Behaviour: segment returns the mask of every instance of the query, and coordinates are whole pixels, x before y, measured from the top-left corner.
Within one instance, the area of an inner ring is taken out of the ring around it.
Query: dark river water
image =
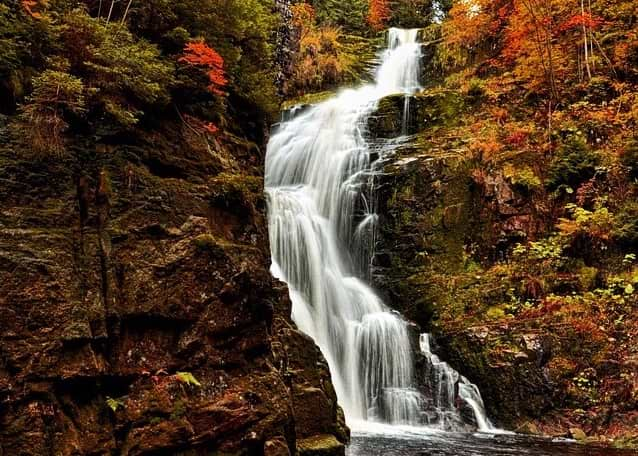
[[[416,431],[405,430],[395,431],[391,435],[380,433],[355,431],[352,435],[352,442],[347,451],[347,456],[497,456],[525,455],[548,456],[623,456],[638,455],[638,451],[628,450],[619,450],[579,444],[571,441],[543,439],[519,435],[507,434],[459,434],[430,431]]]

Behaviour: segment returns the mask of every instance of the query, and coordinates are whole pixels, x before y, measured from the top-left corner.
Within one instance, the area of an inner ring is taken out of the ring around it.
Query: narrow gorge
[[[461,429],[463,424],[454,404],[469,391],[477,391],[474,385],[457,384],[460,375],[441,371],[434,373],[432,391],[439,391],[435,397],[426,397],[418,389],[414,367],[416,354],[410,339],[409,323],[389,308],[365,281],[372,263],[377,229],[376,188],[380,165],[393,149],[393,144],[370,144],[367,129],[370,116],[377,110],[379,100],[388,95],[403,93],[405,98],[403,118],[407,124],[410,97],[420,88],[421,45],[418,30],[391,29],[388,33],[388,49],[383,52],[374,83],[342,92],[332,99],[305,110],[278,126],[268,145],[265,182],[269,208],[268,213],[273,260],[272,273],[289,284],[293,306],[293,319],[302,330],[314,338],[328,360],[338,397],[351,426],[365,426],[365,421],[413,425],[437,425],[444,429]],[[489,429],[479,394],[474,393],[478,400],[470,400],[482,429]],[[430,368],[436,369],[440,364],[426,347]]]
[[[631,456],[638,450],[638,18],[635,0],[194,0],[0,0],[0,456]]]

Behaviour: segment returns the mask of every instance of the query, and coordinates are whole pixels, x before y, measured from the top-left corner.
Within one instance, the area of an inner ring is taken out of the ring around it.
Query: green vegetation
[[[106,403],[113,412],[117,412],[120,409],[125,408],[125,403],[122,399],[107,397]]]
[[[203,134],[217,133],[220,125],[236,133],[247,134],[226,120],[236,104],[252,106],[251,117],[258,122],[267,122],[275,115],[279,105],[274,84],[274,38],[279,22],[268,0],[198,2],[187,0],[172,2],[154,0],[126,6],[125,2],[113,2],[112,8],[95,2],[53,0],[6,4],[0,5],[0,20],[6,25],[1,32],[0,71],[4,81],[0,86],[0,99],[6,114],[18,113],[15,139],[26,149],[41,155],[63,153],[66,149],[65,139],[79,132],[90,132],[100,140],[151,126],[160,119],[174,117],[176,113],[197,120]],[[212,90],[206,72],[182,60],[188,44],[196,41],[203,43],[215,55],[219,55],[221,89]]]
[[[201,383],[196,379],[192,373],[188,372],[177,372],[175,375],[176,379],[180,382],[185,384],[191,386],[201,387]]]

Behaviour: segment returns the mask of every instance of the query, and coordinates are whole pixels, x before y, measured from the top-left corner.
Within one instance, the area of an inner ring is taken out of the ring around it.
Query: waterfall
[[[265,182],[268,205],[269,230],[273,260],[272,273],[288,284],[293,305],[292,317],[300,329],[312,337],[321,349],[329,364],[338,398],[349,422],[375,421],[393,424],[424,425],[425,398],[416,388],[413,355],[406,320],[388,308],[365,281],[374,247],[377,218],[373,192],[376,169],[366,137],[367,120],[383,96],[399,93],[410,96],[420,89],[419,80],[421,52],[417,30],[391,29],[388,34],[388,46],[382,55],[374,83],[343,91],[333,98],[287,118],[274,131],[267,148]]]
[[[471,411],[477,428],[481,431],[492,431],[493,427],[487,418],[483,401],[478,388],[432,352],[432,339],[430,334],[422,334],[420,338],[420,349],[426,360],[426,387],[429,392],[430,400],[426,407],[427,424],[447,430],[455,430],[463,427],[465,421],[461,412],[461,408],[464,403]]]

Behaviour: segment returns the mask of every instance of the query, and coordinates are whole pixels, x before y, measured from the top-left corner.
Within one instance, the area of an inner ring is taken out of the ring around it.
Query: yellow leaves
[[[573,220],[564,218],[560,218],[558,223],[556,227],[560,231],[561,235],[571,237],[580,230],[580,226]]]
[[[310,4],[306,3],[298,3],[291,7],[292,16],[293,16],[292,22],[294,26],[298,28],[301,31],[302,39],[305,34],[307,30],[309,30],[313,28],[316,16],[314,8]]]
[[[293,80],[293,86],[300,92],[322,89],[326,85],[332,85],[340,83],[353,62],[351,57],[340,42],[342,31],[336,27],[316,27],[312,26],[302,37],[300,41],[300,49],[296,57]]]
[[[571,218],[560,218],[556,227],[562,236],[572,238],[578,235],[583,234],[595,239],[602,241],[609,241],[615,220],[613,214],[605,207],[598,206],[593,212],[573,204],[570,204],[565,207],[571,214]]]
[[[180,382],[187,385],[201,387],[201,383],[196,379],[192,373],[188,372],[178,372],[175,374],[175,378]]]

